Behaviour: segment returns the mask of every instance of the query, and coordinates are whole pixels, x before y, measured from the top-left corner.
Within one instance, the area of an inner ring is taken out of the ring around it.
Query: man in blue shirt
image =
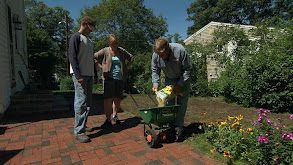
[[[188,97],[189,97],[190,89],[191,73],[193,68],[188,54],[185,49],[181,44],[175,43],[169,43],[167,39],[163,38],[158,38],[155,42],[153,46],[153,50],[154,52],[152,56],[152,77],[153,87],[152,89],[154,92],[158,90],[158,88],[160,76],[161,69],[165,75],[165,86],[170,85],[174,85],[173,92],[178,95],[177,99],[177,103],[179,106],[179,112],[178,116],[172,125],[174,126],[178,133],[178,138],[180,139],[184,125],[184,119],[187,107]],[[176,102],[175,101],[167,103],[168,106]],[[184,89],[183,95],[182,93],[181,95],[183,87]]]
[[[87,118],[89,113],[92,100],[92,94],[93,78],[95,75],[95,84],[97,81],[97,75],[94,62],[94,54],[93,43],[87,35],[91,32],[96,30],[95,24],[92,18],[88,16],[84,16],[81,21],[81,25],[79,31],[72,35],[69,41],[69,51],[68,56],[70,64],[70,72],[72,76],[72,79],[74,83],[75,91],[74,103],[75,119],[74,130],[75,138],[80,142],[84,143],[90,141],[89,137],[84,132],[93,130],[90,128],[86,128]]]

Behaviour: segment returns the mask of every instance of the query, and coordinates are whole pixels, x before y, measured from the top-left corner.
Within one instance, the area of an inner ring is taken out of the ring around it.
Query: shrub
[[[60,90],[74,90],[74,84],[72,80],[72,77],[68,76],[65,76],[65,77],[61,79],[60,84]]]

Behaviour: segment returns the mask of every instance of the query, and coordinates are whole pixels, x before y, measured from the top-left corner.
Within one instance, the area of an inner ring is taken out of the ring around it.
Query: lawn
[[[188,106],[185,118],[185,127],[191,126],[196,123],[200,123],[205,119],[211,119],[216,120],[222,117],[226,118],[228,116],[237,116],[242,115],[243,117],[242,124],[245,126],[251,126],[251,122],[256,121],[258,116],[257,112],[258,108],[246,108],[236,104],[227,103],[220,98],[216,98],[212,97],[208,98],[202,97],[190,97],[188,102]],[[123,98],[121,102],[121,106],[120,113],[126,113],[132,116],[140,116],[138,108],[128,93],[123,93]],[[132,95],[138,104],[141,108],[150,108],[156,106],[150,98],[146,95],[136,94],[132,94]],[[96,111],[91,114],[99,114],[103,113],[103,98],[101,92],[94,92],[93,97],[94,111]],[[288,129],[293,129],[293,125],[292,120],[289,119],[290,113],[285,113],[279,114],[273,113],[272,116],[276,118],[280,117],[284,120],[284,124],[287,125]],[[59,95],[63,95],[69,102],[71,104],[73,103],[74,91],[54,91],[54,94]],[[152,95],[153,100],[156,101],[155,97],[156,96]],[[206,115],[204,116],[204,112]]]

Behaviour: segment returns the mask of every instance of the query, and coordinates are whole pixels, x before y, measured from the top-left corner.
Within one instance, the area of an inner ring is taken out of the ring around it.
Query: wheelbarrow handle
[[[147,93],[143,87],[138,87],[134,86],[134,88],[136,88],[140,91],[137,91],[141,94],[140,90],[141,91],[142,91],[148,95],[148,96],[152,101],[155,105],[156,107],[158,105],[150,95],[151,94]],[[131,94],[131,93],[128,89],[128,93],[131,97],[134,102],[139,109],[140,107],[134,98]]]

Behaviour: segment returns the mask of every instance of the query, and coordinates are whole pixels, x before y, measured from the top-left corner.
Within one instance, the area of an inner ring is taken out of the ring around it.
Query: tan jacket
[[[112,56],[110,53],[110,47],[106,47],[102,49],[94,54],[95,63],[102,61],[103,78],[106,79],[109,77],[109,73],[111,69],[112,65]],[[123,48],[122,47],[118,47],[118,56],[120,59],[121,73],[122,71],[123,81],[125,82],[127,78],[127,68],[125,60],[128,60],[129,62],[133,62],[134,58],[134,56],[128,52]]]

